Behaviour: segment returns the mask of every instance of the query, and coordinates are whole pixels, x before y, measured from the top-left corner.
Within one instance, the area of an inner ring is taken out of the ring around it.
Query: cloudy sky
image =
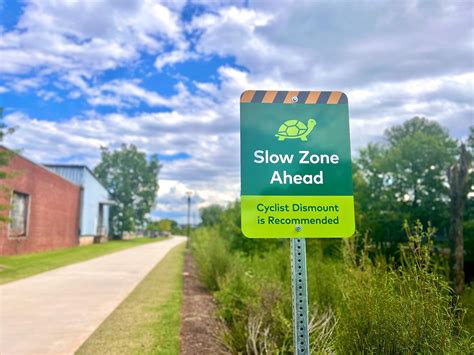
[[[5,122],[20,129],[5,142],[8,147],[22,150],[24,155],[38,162],[80,163],[94,167],[99,161],[99,146],[117,147],[122,143],[133,143],[149,154],[158,153],[163,164],[155,218],[169,217],[184,221],[186,190],[195,192],[194,210],[209,203],[224,203],[234,200],[239,195],[239,96],[244,89],[342,90],[349,96],[353,153],[370,141],[379,141],[386,128],[418,115],[438,121],[456,138],[463,139],[474,122],[474,51],[473,3],[469,0],[441,1],[349,1],[286,0],[270,1],[226,1],[92,0],[82,1],[30,0],[20,1],[0,0],[0,106],[5,107]]]

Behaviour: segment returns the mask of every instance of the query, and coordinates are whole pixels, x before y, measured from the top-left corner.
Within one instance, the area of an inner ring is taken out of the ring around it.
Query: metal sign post
[[[293,301],[294,347],[295,354],[309,354],[308,303],[305,238],[336,238],[351,237],[355,229],[354,201],[352,186],[352,169],[350,144],[348,100],[346,95],[337,91],[279,91],[249,90],[242,93],[240,103],[241,157],[241,221],[242,233],[249,238],[291,238],[292,291]]]
[[[309,352],[308,309],[307,284],[306,255],[306,246],[305,239],[301,238],[297,238],[290,241],[291,255],[292,283],[293,317],[293,327],[294,353],[298,355],[303,354],[309,354]]]

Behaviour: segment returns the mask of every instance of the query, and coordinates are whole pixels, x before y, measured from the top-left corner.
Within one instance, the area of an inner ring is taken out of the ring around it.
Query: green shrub
[[[218,304],[219,315],[225,322],[227,328],[223,335],[224,342],[231,351],[237,353],[264,354],[277,354],[292,353],[293,346],[292,333],[291,272],[290,268],[289,245],[287,240],[283,248],[273,248],[270,252],[254,254],[229,252],[227,242],[216,236],[216,230],[203,228],[195,231],[193,235],[193,253],[200,270],[200,277],[211,290],[215,290],[215,297]],[[331,352],[333,347],[332,335],[335,324],[334,314],[329,309],[323,310],[314,305],[310,314],[311,345],[314,352],[320,351]]]
[[[212,228],[201,228],[193,231],[191,246],[192,246],[193,254],[199,268],[199,278],[205,283],[209,290],[214,291],[219,290],[218,279],[226,274],[230,264],[231,258],[226,241],[224,239],[220,238],[216,230]]]
[[[336,333],[336,344],[338,352],[343,353],[357,352],[380,353],[468,353],[470,339],[461,327],[462,313],[445,279],[433,272],[430,254],[432,229],[424,231],[422,225],[417,222],[412,233],[407,227],[409,241],[408,248],[401,249],[402,265],[396,268],[389,268],[383,263],[373,263],[367,259],[354,257],[354,253],[349,246],[346,250],[349,257],[346,272],[339,277],[343,298],[336,311],[338,322]],[[353,260],[360,260],[359,264]]]
[[[219,308],[219,313],[226,323],[228,328],[224,335],[224,341],[233,352],[238,352],[258,354],[265,353],[276,353],[281,352],[291,347],[291,296],[289,288],[289,282],[284,281],[289,277],[285,275],[288,270],[288,263],[283,263],[278,252],[272,255],[249,257],[233,253],[232,260],[232,265],[226,275],[220,279],[219,286],[220,290],[215,295]]]
[[[341,249],[333,240],[327,246],[324,241],[308,241],[307,245],[309,306],[310,310],[310,345],[313,353],[467,353],[472,352],[472,341],[462,325],[463,311],[453,296],[444,276],[438,273],[440,268],[433,262],[430,253],[432,229],[425,231],[418,223],[412,232],[407,228],[409,243],[400,249],[400,254],[396,261],[377,256],[367,235],[344,241]],[[223,335],[224,342],[233,353],[258,354],[289,354],[293,352],[292,326],[291,278],[289,248],[289,242],[276,244],[269,250],[260,249],[256,252],[232,248],[229,237],[222,237],[218,227],[211,229],[203,228],[196,230],[193,236],[193,251],[200,270],[200,277],[214,293],[218,306],[218,313],[228,326]]]

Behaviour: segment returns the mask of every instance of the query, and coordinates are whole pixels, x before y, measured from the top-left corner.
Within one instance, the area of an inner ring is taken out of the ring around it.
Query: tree
[[[374,240],[379,241],[387,239],[398,242],[404,235],[401,226],[403,220],[407,219],[413,222],[418,219],[424,224],[430,221],[439,229],[446,230],[449,223],[449,218],[447,201],[449,200],[446,171],[454,163],[457,147],[456,141],[449,137],[447,130],[435,122],[419,117],[415,117],[400,125],[386,130],[384,135],[385,141],[380,144],[371,144],[360,152],[360,156],[356,163],[358,168],[358,172],[362,177],[363,184],[356,185],[356,196],[361,187],[366,190],[365,203],[360,210],[364,215],[366,224],[363,228],[371,230]]]
[[[464,257],[464,261],[472,265],[474,262],[474,168],[471,167],[468,180],[468,198],[466,199],[464,216],[463,235],[464,249],[465,253]],[[467,148],[471,155],[471,159],[474,155],[474,126],[470,126],[470,134],[466,142]],[[467,277],[472,276],[472,273]]]
[[[463,226],[463,222],[465,203],[469,189],[469,172],[472,158],[467,150],[465,145],[461,143],[459,162],[450,167],[447,174],[450,188],[450,204],[451,220],[449,232],[450,250],[450,255],[451,277],[454,289],[458,294],[462,293],[464,286],[464,249]]]
[[[160,229],[159,225],[159,221],[152,221],[147,224],[146,230],[149,231],[159,231]]]
[[[155,203],[158,187],[158,175],[161,168],[157,155],[152,155],[148,160],[145,153],[138,151],[137,146],[123,144],[120,149],[113,151],[109,151],[108,148],[102,148],[101,157],[101,162],[95,167],[94,172],[98,178],[109,190],[112,194],[117,205],[112,206],[110,216],[114,233],[120,235],[124,232],[134,232],[137,228],[145,226],[146,216],[152,209]]]
[[[200,209],[200,214],[203,226],[208,226],[206,227],[217,225],[219,222],[221,217],[224,212],[224,208],[222,206],[215,204],[210,205],[210,206],[203,208]]]
[[[169,232],[171,232],[172,228],[172,221],[169,219],[162,219],[159,221],[159,225],[160,231]]]

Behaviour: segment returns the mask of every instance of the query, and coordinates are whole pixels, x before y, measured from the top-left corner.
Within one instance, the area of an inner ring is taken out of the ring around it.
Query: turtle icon
[[[301,121],[297,120],[288,120],[283,123],[279,128],[278,133],[274,136],[278,137],[278,141],[283,141],[286,139],[301,139],[301,141],[307,141],[307,137],[312,131],[316,125],[316,121],[313,119],[309,119],[307,125]]]

